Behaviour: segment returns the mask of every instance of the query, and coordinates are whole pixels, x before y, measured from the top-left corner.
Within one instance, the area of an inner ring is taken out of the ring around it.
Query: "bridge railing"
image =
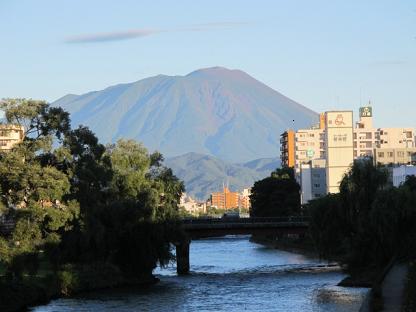
[[[184,218],[182,221],[183,224],[210,224],[233,223],[247,224],[260,223],[305,223],[309,222],[310,218],[301,216],[294,216],[292,217],[261,217],[239,218],[235,217],[213,218],[208,218],[204,217],[200,218]]]

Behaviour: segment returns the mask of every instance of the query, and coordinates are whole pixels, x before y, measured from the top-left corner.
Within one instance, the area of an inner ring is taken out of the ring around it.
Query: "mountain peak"
[[[318,120],[318,114],[284,96],[240,70],[233,70],[222,67],[212,67],[197,70],[185,76],[167,76],[161,75],[140,80],[136,82],[112,86],[100,91],[92,92],[77,96],[73,95],[59,99],[53,105],[62,107],[70,112],[73,126],[81,124],[89,126],[104,143],[113,142],[120,138],[131,138],[142,142],[151,150],[157,149],[167,157],[193,152],[210,155],[234,162],[245,162],[252,159],[274,157],[280,154],[280,134],[289,127],[301,128],[310,126]],[[291,120],[296,120],[294,126]]]
[[[214,67],[202,68],[194,71],[186,75],[185,77],[206,76],[235,76],[233,77],[242,76],[249,76],[248,74],[240,70],[236,69],[229,69],[224,67],[218,66]]]

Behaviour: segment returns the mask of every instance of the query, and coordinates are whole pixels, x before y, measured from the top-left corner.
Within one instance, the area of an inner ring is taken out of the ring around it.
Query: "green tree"
[[[260,217],[274,217],[296,215],[300,213],[300,188],[294,177],[293,169],[289,168],[281,168],[272,172],[271,176],[259,181],[255,182],[250,198],[252,207],[250,212],[251,216]]]

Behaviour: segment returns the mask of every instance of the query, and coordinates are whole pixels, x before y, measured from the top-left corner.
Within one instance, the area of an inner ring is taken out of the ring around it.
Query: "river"
[[[190,276],[177,276],[174,266],[164,269],[159,269],[155,272],[161,281],[147,290],[131,289],[108,290],[90,293],[74,298],[57,299],[44,306],[35,307],[31,311],[41,312],[88,311],[230,311],[302,311],[342,312],[358,311],[361,303],[368,290],[360,288],[343,288],[336,285],[345,275],[333,267],[326,267],[326,263],[301,255],[273,249],[249,242],[249,236],[231,236],[222,238],[193,241],[190,249],[191,272]]]

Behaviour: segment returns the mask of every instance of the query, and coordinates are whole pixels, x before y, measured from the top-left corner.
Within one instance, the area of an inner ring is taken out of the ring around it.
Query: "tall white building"
[[[333,111],[325,113],[326,119],[326,133],[325,137],[326,153],[326,173],[327,193],[338,193],[341,180],[352,164],[354,159],[353,154],[353,111]]]
[[[294,166],[296,178],[302,189],[301,197],[303,203],[320,196],[320,190],[315,186],[326,184],[326,193],[335,193],[339,191],[339,184],[345,174],[354,160],[361,157],[373,157],[374,161],[383,165],[400,164],[408,164],[416,161],[416,153],[415,132],[414,128],[374,128],[373,123],[373,111],[371,106],[359,108],[359,120],[353,129],[353,115],[351,111],[337,111],[321,114],[320,125],[307,129],[301,129],[295,132],[293,145],[287,144],[282,148],[282,152],[295,154]],[[322,166],[325,166],[325,183],[313,182],[313,175],[321,177]]]

